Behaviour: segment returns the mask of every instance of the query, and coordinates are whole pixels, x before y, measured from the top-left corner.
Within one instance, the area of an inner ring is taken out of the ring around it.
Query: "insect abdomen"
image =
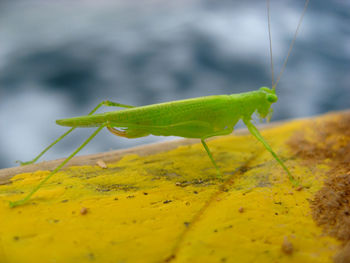
[[[127,124],[160,126],[169,125],[180,122],[195,120],[201,120],[212,123],[218,121],[223,118],[227,118],[229,114],[230,98],[228,95],[220,95],[216,96],[212,96],[164,103],[156,104],[128,109],[87,116],[76,117],[67,119],[57,120],[56,123],[63,126],[78,127],[97,127],[108,121],[116,126],[119,124],[123,125]]]

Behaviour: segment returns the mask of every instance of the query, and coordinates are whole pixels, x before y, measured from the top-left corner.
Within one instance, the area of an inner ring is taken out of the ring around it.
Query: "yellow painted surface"
[[[208,143],[224,175],[223,179],[217,179],[215,171],[201,144],[183,146],[167,152],[144,157],[129,155],[105,169],[95,166],[72,167],[58,173],[44,185],[27,205],[11,209],[8,205],[9,200],[18,200],[49,173],[45,171],[17,175],[12,180],[12,184],[0,186],[0,263],[35,262],[233,262],[332,262],[332,257],[337,252],[339,241],[324,235],[311,218],[309,204],[315,192],[320,189],[325,172],[329,169],[326,165],[307,167],[296,158],[292,158],[286,142],[295,131],[300,129],[307,121],[295,121],[276,128],[265,130],[262,134],[283,159],[293,174],[299,178],[305,188],[299,191],[294,188],[281,168],[261,144],[251,136],[228,136],[215,139]],[[282,253],[281,247],[285,236],[293,244],[293,254]],[[88,209],[86,215],[82,211],[83,207]]]

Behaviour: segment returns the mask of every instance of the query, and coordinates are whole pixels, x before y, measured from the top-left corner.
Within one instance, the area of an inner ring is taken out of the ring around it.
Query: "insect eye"
[[[278,99],[276,95],[272,94],[267,94],[267,100],[271,103],[273,103],[277,101]]]

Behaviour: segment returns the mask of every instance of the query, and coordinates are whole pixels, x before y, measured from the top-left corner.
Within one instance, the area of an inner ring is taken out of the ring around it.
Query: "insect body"
[[[234,127],[241,118],[251,133],[257,138],[282,166],[293,183],[297,184],[289,171],[261,135],[251,121],[252,116],[255,111],[261,118],[270,118],[271,112],[271,104],[278,100],[275,90],[263,87],[257,91],[228,95],[222,95],[203,97],[151,105],[110,112],[67,119],[57,120],[56,123],[60,125],[74,127],[107,127],[109,131],[118,136],[129,138],[136,138],[146,136],[151,134],[158,136],[178,136],[186,138],[196,138],[200,139],[212,162],[217,170],[218,175],[221,176],[217,165],[205,141],[208,138],[221,135],[227,135],[233,132]]]
[[[146,136],[151,134],[161,136],[178,136],[188,138],[195,138],[204,139],[218,135],[225,135],[232,132],[233,128],[240,119],[249,122],[253,113],[257,111],[261,118],[265,118],[270,111],[271,104],[277,101],[277,97],[274,91],[264,87],[257,91],[238,94],[210,96],[150,105],[99,114],[85,116],[67,119],[57,120],[56,123],[63,126],[78,127],[99,127],[102,125],[108,127],[111,132],[119,136],[130,138],[136,138]],[[117,130],[114,128],[121,128],[124,130]]]
[[[295,184],[297,183],[281,160],[276,155],[266,141],[265,141],[251,121],[252,114],[256,112],[260,118],[266,118],[271,112],[271,104],[278,100],[275,90],[263,87],[256,91],[249,92],[238,94],[210,96],[137,107],[106,101],[99,104],[89,115],[67,119],[57,120],[56,123],[63,126],[68,126],[72,128],[42,152],[39,157],[51,147],[73,130],[78,127],[99,127],[96,131],[74,152],[67,158],[54,170],[35,188],[24,199],[10,203],[12,207],[22,204],[28,200],[49,178],[59,170],[105,127],[111,132],[116,135],[128,138],[136,138],[146,136],[151,134],[161,136],[178,136],[186,138],[200,138],[203,145],[216,169],[219,177],[220,175],[219,169],[205,141],[205,139],[215,136],[231,134],[237,122],[241,119],[245,124],[253,135],[257,138],[282,166],[287,173],[291,181]],[[127,109],[99,114],[93,114],[101,105],[124,107]],[[38,157],[32,161],[24,164],[35,162]]]
[[[272,89],[263,87],[258,90],[239,94],[210,96],[170,102],[138,107],[107,101],[101,102],[89,115],[66,119],[56,120],[57,125],[73,127],[47,147],[35,158],[32,161],[21,164],[28,164],[33,163],[39,159],[45,152],[75,129],[78,127],[97,127],[94,133],[79,147],[58,166],[44,179],[24,198],[15,202],[10,202],[10,206],[14,207],[22,204],[29,200],[32,195],[48,180],[56,173],[72,158],[94,138],[103,128],[107,128],[111,132],[116,135],[128,138],[137,138],[146,136],[151,134],[161,136],[178,136],[186,138],[196,138],[200,139],[209,157],[216,169],[218,176],[221,176],[220,171],[205,141],[205,139],[215,136],[231,134],[238,120],[242,120],[252,135],[256,137],[273,156],[286,172],[293,185],[298,185],[298,181],[292,176],[288,169],[261,135],[258,130],[251,121],[253,113],[257,113],[260,118],[270,118],[272,111],[270,106],[278,100],[275,90],[277,84],[283,71],[287,58],[276,82],[272,84]],[[93,114],[102,106],[122,107],[127,109],[99,114]],[[287,56],[288,57],[296,36],[295,35]],[[304,8],[303,17],[308,1],[307,0]],[[296,33],[301,23],[300,19]]]

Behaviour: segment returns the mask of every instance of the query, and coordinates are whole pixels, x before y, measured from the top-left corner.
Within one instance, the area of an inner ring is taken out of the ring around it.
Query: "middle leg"
[[[205,140],[203,139],[201,139],[201,142],[205,149],[209,157],[213,164],[216,169],[218,178],[222,178],[222,176],[218,166],[217,165],[209,149],[209,148],[205,142]]]

